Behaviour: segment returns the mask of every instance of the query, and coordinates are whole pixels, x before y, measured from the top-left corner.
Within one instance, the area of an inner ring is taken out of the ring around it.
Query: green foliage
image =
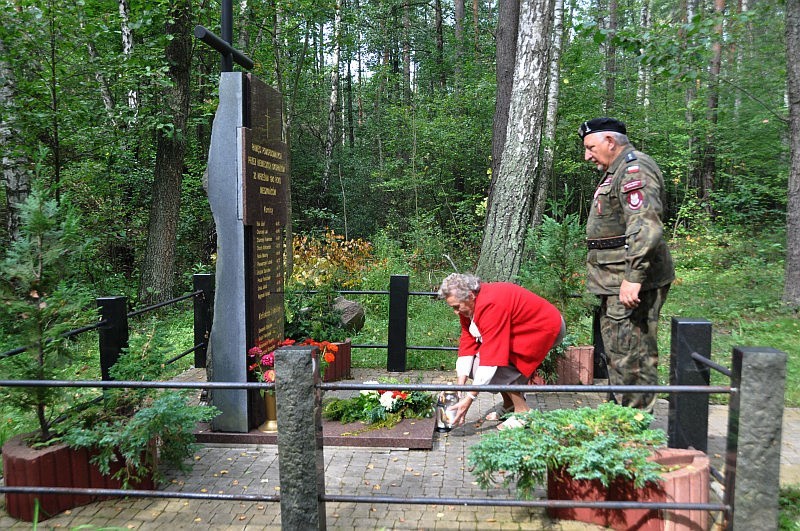
[[[347,399],[333,398],[325,401],[322,414],[326,419],[339,420],[344,424],[359,421],[367,423],[372,430],[382,427],[392,427],[405,418],[427,418],[431,416],[435,399],[432,393],[416,391],[403,391],[398,389],[401,385],[397,379],[389,378],[384,378],[379,382],[364,382],[371,384],[385,383],[395,388],[388,390],[362,390],[359,395]]]
[[[780,510],[779,514],[778,529],[782,531],[797,531],[800,527],[800,486],[794,485],[780,488],[779,501],[779,506]]]
[[[78,219],[72,212],[59,210],[54,201],[46,201],[41,191],[35,190],[22,206],[20,238],[12,243],[0,265],[0,314],[5,331],[14,337],[20,346],[29,346],[25,352],[3,361],[0,370],[16,379],[31,380],[59,379],[73,358],[73,344],[62,336],[65,332],[90,323],[96,314],[90,307],[89,292],[70,283],[72,262],[90,242],[77,231]],[[15,388],[3,389],[3,399],[23,412],[35,409],[39,426],[38,440],[43,441],[50,439],[50,409],[62,406],[68,393],[64,388]]]
[[[183,470],[188,469],[184,461],[196,450],[194,431],[198,422],[210,420],[220,412],[215,408],[208,406],[194,406],[189,404],[189,398],[185,393],[165,392],[158,396],[148,405],[137,410],[131,417],[123,416],[115,418],[94,419],[82,426],[74,424],[63,433],[62,440],[72,448],[85,448],[97,453],[91,459],[105,476],[112,474],[112,465],[117,462],[120,466],[112,476],[122,481],[124,488],[135,482],[151,476],[157,481],[164,479],[158,467],[161,463]]]
[[[596,299],[585,291],[586,252],[585,235],[585,225],[581,223],[578,214],[566,214],[566,206],[569,202],[571,194],[567,193],[565,199],[550,201],[553,217],[544,216],[541,225],[528,234],[526,245],[531,254],[531,259],[521,264],[519,278],[520,283],[551,302],[559,309],[567,324],[569,332],[578,341],[584,344],[590,342],[590,312]]]
[[[194,431],[198,422],[210,420],[220,412],[216,408],[191,404],[189,395],[182,392],[163,392],[153,389],[120,389],[107,389],[97,402],[70,411],[67,420],[56,427],[62,440],[72,448],[86,448],[98,453],[93,459],[103,474],[110,474],[114,463],[122,464],[112,474],[126,485],[150,476],[161,480],[159,464],[163,463],[184,470],[183,460],[192,454],[194,447]],[[112,377],[121,381],[159,381],[165,378],[167,360],[173,349],[168,339],[168,329],[157,326],[154,319],[151,323],[152,328],[143,334],[138,334],[110,371]]]
[[[525,424],[523,428],[503,430],[488,434],[470,449],[468,461],[480,485],[487,489],[500,481],[505,487],[515,482],[518,495],[527,498],[532,496],[535,488],[546,484],[547,470],[565,468],[571,476],[577,479],[599,480],[605,487],[618,478],[630,480],[637,488],[660,478],[660,465],[647,459],[655,448],[666,443],[664,431],[649,429],[653,416],[638,410],[604,402],[595,409],[586,407],[573,410],[531,411],[518,415]]]
[[[285,336],[299,341],[310,338],[320,341],[342,342],[347,338],[348,332],[341,321],[341,312],[334,309],[334,302],[339,293],[329,284],[316,286],[315,291],[295,289],[287,289],[284,295],[285,316],[284,331]]]

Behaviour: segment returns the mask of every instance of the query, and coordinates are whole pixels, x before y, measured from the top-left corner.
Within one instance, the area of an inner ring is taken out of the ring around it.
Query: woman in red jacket
[[[456,368],[459,384],[464,384],[470,376],[476,385],[525,385],[551,349],[562,341],[565,334],[565,323],[558,309],[549,302],[530,291],[515,284],[504,282],[483,283],[477,276],[454,273],[444,279],[438,293],[460,318],[461,334]],[[504,412],[520,413],[529,410],[523,392],[502,392]],[[477,395],[476,391],[464,394],[456,406],[455,424],[463,424],[467,412]],[[521,425],[513,416],[498,427],[502,429]]]

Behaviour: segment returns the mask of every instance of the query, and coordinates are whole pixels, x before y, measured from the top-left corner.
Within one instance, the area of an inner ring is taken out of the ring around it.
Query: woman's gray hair
[[[455,296],[458,301],[466,301],[471,293],[477,294],[480,290],[481,281],[479,277],[470,274],[452,273],[443,280],[438,291],[438,297],[444,299],[450,296]]]

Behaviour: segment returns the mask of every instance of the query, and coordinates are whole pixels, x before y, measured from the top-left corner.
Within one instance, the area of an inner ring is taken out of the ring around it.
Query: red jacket
[[[559,310],[549,302],[528,290],[512,283],[497,282],[495,283],[483,283],[475,300],[475,309],[473,319],[481,335],[482,342],[478,343],[469,331],[470,320],[460,315],[462,329],[459,347],[459,356],[472,355],[480,352],[480,366],[504,366],[513,365],[525,376],[530,377],[545,358],[561,330],[562,320]]]

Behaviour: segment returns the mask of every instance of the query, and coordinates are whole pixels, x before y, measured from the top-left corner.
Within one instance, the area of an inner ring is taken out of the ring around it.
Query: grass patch
[[[800,486],[795,485],[786,487],[780,489],[779,500],[779,529],[782,531],[795,531],[800,530]]]

